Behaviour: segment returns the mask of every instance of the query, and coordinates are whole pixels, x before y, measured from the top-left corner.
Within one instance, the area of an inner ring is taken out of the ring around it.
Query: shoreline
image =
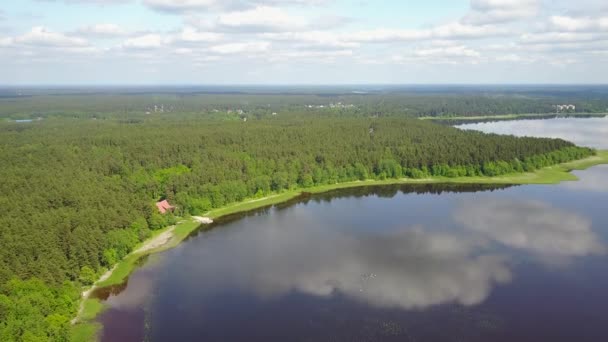
[[[138,260],[147,255],[164,251],[177,246],[194,231],[224,216],[270,206],[291,200],[305,193],[317,194],[340,189],[379,185],[420,184],[507,184],[511,185],[556,184],[566,181],[577,181],[578,179],[571,171],[584,170],[597,165],[608,164],[608,150],[598,150],[597,155],[578,160],[546,167],[533,172],[509,174],[493,177],[482,176],[470,177],[436,177],[420,179],[405,178],[397,179],[356,181],[324,185],[308,188],[300,188],[279,193],[271,194],[262,198],[250,199],[206,212],[204,217],[194,216],[182,220],[175,225],[158,230],[155,235],[144,241],[110,270],[105,273],[88,289],[84,291],[79,304],[78,314],[72,321],[72,329],[80,328],[93,334],[97,333],[99,324],[94,321],[96,316],[103,311],[103,304],[97,299],[89,297],[95,289],[120,284],[128,277],[135,267]]]
[[[526,114],[500,114],[502,115],[474,116],[428,116],[418,117],[419,120],[428,121],[442,121],[446,122],[455,121],[461,121],[469,123],[492,121],[507,121],[521,119],[540,119],[557,117],[562,118],[603,118],[608,116],[608,113],[534,113],[528,113]]]

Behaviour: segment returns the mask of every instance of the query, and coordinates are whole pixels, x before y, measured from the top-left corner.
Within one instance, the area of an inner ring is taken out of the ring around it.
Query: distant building
[[[556,110],[559,114],[559,112],[568,111],[576,111],[576,106],[572,104],[565,104],[563,105],[555,105],[552,107],[556,108]]]
[[[170,205],[167,200],[162,200],[164,201],[157,202],[156,205],[158,209],[161,214],[165,214],[168,211],[172,211],[176,208],[175,207]]]

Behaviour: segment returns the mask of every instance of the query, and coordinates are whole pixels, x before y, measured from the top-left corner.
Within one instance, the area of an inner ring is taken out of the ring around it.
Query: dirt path
[[[145,252],[162,246],[169,242],[172,239],[174,230],[176,226],[174,225],[168,229],[150,240],[146,242],[138,249],[132,252],[132,254]]]

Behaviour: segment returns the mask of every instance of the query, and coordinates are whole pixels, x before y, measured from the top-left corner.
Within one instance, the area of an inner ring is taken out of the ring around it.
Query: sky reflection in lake
[[[540,137],[561,138],[572,142],[578,145],[603,149],[608,149],[608,117],[602,118],[566,118],[539,120],[524,120],[502,121],[468,124],[456,126],[462,129],[467,129],[476,130],[488,133],[506,134],[518,136],[531,136]]]
[[[449,341],[455,336],[471,341],[497,340],[507,335],[523,341],[535,335],[554,339],[576,331],[576,327],[564,324],[546,331],[526,329],[527,320],[542,314],[545,304],[519,307],[527,313],[514,312],[513,303],[539,291],[537,283],[559,292],[586,291],[588,296],[571,303],[568,296],[559,300],[572,311],[564,312],[557,318],[560,322],[572,319],[572,315],[586,315],[588,332],[597,334],[600,328],[594,325],[604,314],[600,309],[608,305],[601,286],[608,286],[608,279],[597,272],[595,259],[606,263],[603,235],[594,230],[604,228],[592,219],[607,216],[592,206],[584,206],[588,192],[560,186],[516,187],[498,191],[462,192],[414,194],[404,187],[383,188],[381,197],[377,189],[340,191],[333,200],[327,194],[283,208],[266,210],[218,225],[214,230],[200,234],[177,248],[161,255],[157,262],[144,266],[131,277],[125,291],[109,299],[110,309],[100,318],[104,325],[104,341],[130,340],[134,335],[126,326],[147,326],[141,334],[152,341],[205,339],[210,340],[247,340],[322,339],[347,340],[364,335],[376,339]],[[562,206],[565,200],[578,202],[581,206],[572,209]],[[442,322],[442,331],[436,330],[436,321]],[[594,288],[586,286],[591,280]],[[569,274],[566,279],[554,280]]]

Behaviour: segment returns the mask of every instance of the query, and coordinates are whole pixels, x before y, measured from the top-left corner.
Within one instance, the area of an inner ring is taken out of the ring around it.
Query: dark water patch
[[[102,287],[98,287],[93,290],[90,295],[91,298],[102,300],[106,300],[112,296],[116,296],[125,290],[128,286],[129,276],[127,276],[122,283]],[[142,256],[135,261],[134,266],[134,271],[146,264],[150,258],[149,254]]]

